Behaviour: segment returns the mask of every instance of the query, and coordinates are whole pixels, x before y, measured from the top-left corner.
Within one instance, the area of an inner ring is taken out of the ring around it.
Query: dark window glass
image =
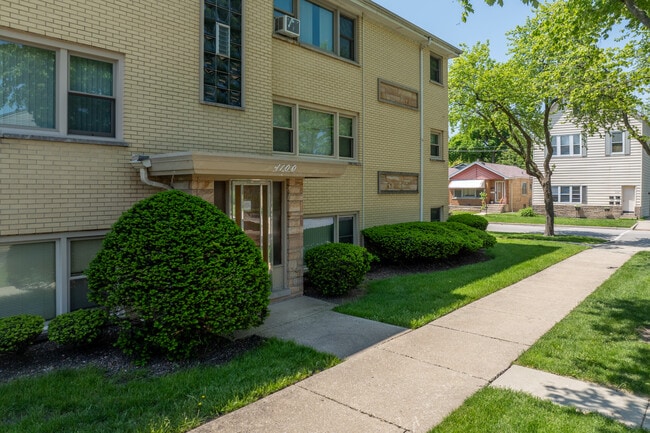
[[[354,20],[346,17],[341,16],[340,19],[339,34],[340,32],[339,39],[340,43],[339,52],[340,56],[351,60],[355,60],[355,56],[354,41],[355,37],[354,26]]]
[[[286,14],[294,16],[293,0],[274,0],[274,5],[275,15],[278,16]]]
[[[205,102],[217,103],[234,106],[242,106],[242,78],[241,74],[242,16],[241,0],[204,0],[204,45],[203,98]]]
[[[70,56],[70,78],[68,102],[68,133],[73,134],[106,136],[115,137],[115,99],[113,95],[113,64],[85,58]]]
[[[301,26],[300,41],[319,48],[326,51],[334,52],[334,15],[332,11],[325,9],[306,0],[301,0],[300,5],[300,18]]]
[[[349,217],[339,217],[339,225],[338,223],[339,230],[338,243],[345,243],[354,244],[354,217]]]
[[[436,82],[441,83],[441,60],[438,58],[431,56],[430,59],[430,80]]]
[[[438,208],[440,207],[436,208],[431,208],[430,211],[430,221],[434,222],[436,221],[440,221],[442,212],[441,211],[442,208]]]
[[[273,109],[273,150],[280,152],[293,152],[293,136],[292,107],[282,105],[274,104]]]
[[[431,157],[435,157],[438,158],[441,156],[440,151],[440,135],[438,134],[431,134],[430,139]]]

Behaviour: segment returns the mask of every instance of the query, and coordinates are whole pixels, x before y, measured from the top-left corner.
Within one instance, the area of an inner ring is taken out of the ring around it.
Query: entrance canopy
[[[449,189],[481,189],[485,188],[485,180],[452,180],[449,184]]]

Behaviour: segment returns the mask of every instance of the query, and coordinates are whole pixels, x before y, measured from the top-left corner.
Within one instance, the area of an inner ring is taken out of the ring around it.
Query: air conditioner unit
[[[282,35],[296,38],[300,36],[300,21],[296,18],[287,15],[283,15],[275,18],[275,32]]]

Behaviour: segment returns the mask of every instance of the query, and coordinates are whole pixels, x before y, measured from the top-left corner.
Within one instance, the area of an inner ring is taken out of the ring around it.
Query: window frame
[[[304,216],[303,220],[315,219],[332,218],[333,220],[333,237],[336,241],[331,243],[340,243],[341,238],[340,229],[341,220],[351,218],[353,230],[352,239],[353,240],[352,244],[359,245],[358,212],[342,212],[344,213],[328,214],[321,214]],[[303,243],[304,241],[304,224],[303,222]],[[308,250],[303,248],[303,253]],[[319,245],[313,245],[310,249],[314,247]]]
[[[10,30],[5,30],[0,38],[5,41],[13,43],[55,52],[55,100],[54,104],[55,120],[54,128],[46,128],[17,125],[0,125],[0,136],[40,139],[65,139],[66,141],[124,145],[123,139],[124,117],[124,67],[125,59],[124,55],[92,47],[81,47],[68,42],[56,41],[36,35],[18,33]],[[113,82],[113,97],[107,97],[113,99],[112,124],[112,135],[108,136],[101,133],[87,134],[82,131],[70,132],[68,124],[69,94],[87,95],[83,93],[75,92],[70,90],[70,57],[76,57],[94,60],[112,64]]]
[[[630,155],[630,144],[629,133],[624,130],[614,130],[607,132],[605,139],[606,139],[606,156],[619,156]],[[620,143],[621,149],[620,151],[614,151],[614,144],[613,135],[616,134],[621,134],[621,139]]]
[[[453,189],[453,199],[477,199],[481,198],[479,191],[485,191],[485,188],[463,188],[459,189]],[[473,191],[473,195],[468,194],[471,191]]]
[[[200,18],[200,38],[199,63],[200,67],[199,100],[201,104],[238,110],[244,110],[246,106],[245,91],[246,86],[245,49],[245,29],[246,21],[244,12],[245,8],[245,0],[241,0],[240,29],[234,30],[230,23],[224,24],[215,19],[215,52],[206,51],[206,39],[212,35],[206,35],[206,9],[208,5],[218,8],[217,0],[202,0]],[[219,75],[218,64],[215,57],[227,58],[228,63],[228,77],[229,83],[227,89],[229,102],[219,102],[219,91],[217,83]],[[239,62],[239,89],[235,90],[239,93],[239,104],[232,103],[231,92],[235,91],[231,86],[232,72],[230,62]],[[220,45],[220,32],[221,28],[228,28],[228,53],[222,53]],[[234,40],[239,40],[239,58],[233,56],[232,48],[233,44],[233,31],[238,31],[240,35]],[[207,86],[213,87],[215,92],[214,101],[206,99]],[[206,83],[207,69],[214,73],[213,84]],[[206,61],[206,53],[214,54],[215,59],[212,64]]]
[[[303,26],[301,21],[301,35],[297,39],[301,46],[308,47],[327,54],[332,55],[345,60],[357,63],[358,53],[358,17],[334,5],[316,0],[304,0],[319,8],[321,8],[333,13],[332,32],[332,51],[324,49],[317,46],[301,40],[303,33]],[[281,9],[274,4],[273,14],[274,18],[283,15],[287,15],[296,18],[301,19],[300,4],[301,0],[292,0],[292,12]],[[353,35],[351,39],[341,34],[341,19],[346,19],[353,22]],[[352,40],[352,49],[349,57],[341,55],[341,39]]]
[[[443,140],[444,136],[442,131],[434,130],[430,130],[430,160],[444,160],[443,153]],[[433,152],[434,146],[437,146],[438,150],[438,156],[434,155]],[[436,135],[438,143],[435,144],[431,142]]]
[[[273,153],[279,155],[293,155],[298,157],[339,160],[352,162],[357,160],[358,154],[358,116],[351,113],[319,108],[307,105],[277,101],[272,104],[291,108],[292,128],[291,127],[292,152],[286,152],[273,149]],[[300,110],[308,110],[313,112],[329,114],[333,116],[332,139],[333,155],[323,155],[300,152],[300,120],[299,118]],[[340,135],[340,118],[352,119],[352,137]],[[352,157],[341,156],[340,139],[342,138],[351,139],[352,153]],[[272,125],[274,129],[276,128],[285,130],[289,130],[289,128]],[[275,142],[272,146],[275,147]]]
[[[82,278],[86,275],[72,277],[71,272],[71,242],[82,240],[103,239],[109,230],[97,230],[99,231],[81,232],[73,232],[44,235],[25,235],[4,237],[0,238],[0,246],[9,246],[17,244],[30,244],[50,242],[54,242],[55,246],[55,317],[71,311],[70,281],[74,278]]]
[[[574,133],[572,134],[559,134],[551,136],[551,144],[553,151],[552,157],[571,157],[584,156],[584,139],[581,133]],[[562,154],[562,147],[567,147],[562,145],[562,137],[570,137],[570,142],[568,146],[569,153]],[[578,137],[580,143],[576,144],[574,141],[574,137]],[[580,149],[579,153],[575,153],[576,145]]]
[[[442,85],[443,83],[443,58],[432,53],[430,54],[429,69],[429,82]],[[437,64],[437,77],[434,77],[434,70],[433,66],[434,60]]]
[[[586,196],[585,185],[551,185],[552,191],[553,202],[557,204],[584,204]],[[568,192],[563,192],[562,189],[564,188],[568,188]],[[568,197],[570,200],[562,200],[563,197]],[[578,199],[574,200],[577,194]]]

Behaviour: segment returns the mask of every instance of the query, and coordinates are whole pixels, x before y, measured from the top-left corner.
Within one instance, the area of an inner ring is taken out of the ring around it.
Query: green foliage
[[[518,215],[521,217],[533,217],[537,216],[537,215],[532,207],[526,207],[519,210]]]
[[[143,363],[155,352],[160,352],[172,360],[189,357],[194,349],[214,335],[225,334],[261,324],[266,316],[271,285],[267,264],[263,261],[259,248],[231,219],[205,200],[179,191],[170,190],[158,193],[137,203],[120,217],[105,238],[102,249],[91,263],[87,272],[89,288],[89,299],[113,313],[120,328],[117,346]]]
[[[48,326],[48,336],[49,340],[62,345],[78,345],[91,344],[100,336],[102,331],[108,320],[108,315],[105,309],[98,308],[91,309],[82,309],[60,315],[51,320]]]
[[[488,220],[483,217],[479,215],[465,213],[450,215],[447,221],[450,222],[456,222],[464,224],[477,229],[485,231],[488,225]]]
[[[343,295],[355,288],[363,281],[365,275],[370,269],[371,263],[377,259],[364,248],[356,245],[340,243],[329,243],[312,248],[305,253],[305,264],[309,270],[308,274],[309,282],[323,295],[332,296]]]
[[[462,253],[472,253],[484,248],[495,246],[496,239],[490,234],[463,224],[452,222],[412,222],[372,227],[362,230],[368,250],[379,257],[383,261],[393,263],[428,262],[443,260],[456,256]]]
[[[35,315],[26,315],[19,315],[2,318],[0,318],[0,353],[4,353],[15,352],[19,353],[25,350],[40,335],[43,330],[45,321],[42,317]]]

